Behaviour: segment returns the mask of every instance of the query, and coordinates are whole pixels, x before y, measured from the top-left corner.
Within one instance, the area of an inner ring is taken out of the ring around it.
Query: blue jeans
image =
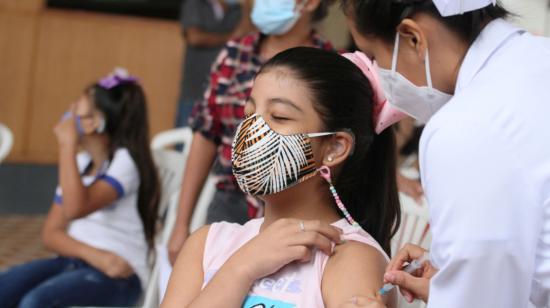
[[[135,305],[141,294],[141,285],[139,279],[135,274],[128,279],[112,279],[81,260],[72,258],[57,257],[55,258],[38,260],[13,267],[0,274],[0,307],[5,308],[13,307],[30,308],[38,307],[42,308],[76,306],[130,306]]]

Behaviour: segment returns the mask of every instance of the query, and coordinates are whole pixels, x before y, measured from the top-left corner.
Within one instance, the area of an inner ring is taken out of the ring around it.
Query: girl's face
[[[262,116],[272,129],[281,134],[286,135],[301,133],[308,133],[319,132],[323,130],[323,124],[318,114],[314,108],[310,93],[305,84],[293,76],[292,72],[285,68],[275,68],[257,76],[250,97],[246,103],[245,108],[245,114],[258,114]]]
[[[284,135],[316,133],[328,132],[322,119],[315,107],[314,97],[307,83],[296,77],[290,69],[283,67],[275,67],[257,76],[250,96],[245,106],[246,115],[256,114],[261,115],[271,129],[280,134]],[[325,166],[335,167],[343,163],[350,154],[354,143],[353,136],[347,132],[333,132],[334,134],[323,137],[310,138],[315,162],[317,167]]]
[[[257,76],[250,96],[245,106],[245,112],[247,115],[254,114],[260,114],[274,132],[284,135],[288,135],[302,133],[310,133],[323,132],[325,129],[321,119],[314,107],[311,94],[305,83],[294,76],[290,70],[282,67],[278,67],[269,70]],[[319,163],[323,158],[321,143],[322,138],[312,138],[311,140],[316,162]]]
[[[249,116],[253,114],[258,116],[247,118],[240,126],[233,144],[232,161],[233,172],[242,190],[253,195],[262,196],[263,200],[269,203],[277,199],[283,200],[296,197],[296,193],[310,193],[325,187],[319,185],[323,180],[319,173],[319,168],[324,167],[330,168],[334,176],[338,174],[340,167],[350,154],[354,143],[353,137],[348,131],[328,131],[322,118],[317,111],[319,102],[314,101],[316,98],[308,83],[317,81],[303,81],[289,68],[282,66],[272,66],[257,76],[250,97],[245,106],[245,113]],[[289,137],[276,136],[281,135]]]
[[[324,126],[320,117],[315,109],[311,94],[305,83],[294,76],[293,72],[283,67],[273,67],[257,76],[250,97],[245,106],[245,111],[247,115],[255,114],[260,115],[271,129],[280,135],[291,135],[324,132]],[[301,170],[302,167],[308,169],[312,167],[316,169],[323,165],[326,152],[333,137],[322,137],[308,138],[311,145],[311,151],[313,161],[309,161],[309,167],[297,161],[285,161],[285,163]],[[270,202],[278,198],[284,198],[309,187],[319,182],[320,177],[313,177],[313,179],[304,181],[297,185],[291,184],[287,187],[283,185],[282,189],[266,190],[267,194],[261,198],[265,201]],[[271,157],[278,162],[280,152],[276,152],[276,157]],[[281,179],[287,178],[284,173],[277,173]],[[264,180],[279,184],[279,180],[269,179]],[[302,153],[297,152],[291,157],[299,157]],[[250,186],[256,188],[256,183]],[[261,156],[261,151],[256,154]],[[237,162],[237,166],[242,166]]]
[[[79,98],[72,106],[72,111],[76,116],[80,117],[80,124],[83,130],[85,135],[91,134],[96,131],[96,130],[100,125],[101,120],[103,116],[101,112],[97,110],[91,100],[91,95],[83,94]]]

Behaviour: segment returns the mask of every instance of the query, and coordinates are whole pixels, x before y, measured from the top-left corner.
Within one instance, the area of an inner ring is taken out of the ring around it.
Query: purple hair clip
[[[103,78],[98,81],[99,86],[103,88],[108,90],[113,88],[123,83],[133,83],[138,84],[138,78],[129,75],[128,71],[123,68],[117,67],[113,72],[106,77]]]

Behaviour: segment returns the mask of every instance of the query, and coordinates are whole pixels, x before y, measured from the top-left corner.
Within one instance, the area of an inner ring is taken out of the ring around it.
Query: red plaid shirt
[[[240,38],[230,40],[221,52],[212,67],[208,87],[205,92],[203,100],[196,103],[190,121],[190,125],[194,132],[201,132],[203,136],[216,143],[218,156],[213,170],[217,183],[217,190],[240,190],[232,173],[231,158],[231,150],[233,138],[237,127],[244,117],[244,107],[246,100],[250,94],[254,78],[263,63],[260,58],[260,44],[265,36],[259,33],[253,33]],[[312,40],[315,46],[322,49],[336,52],[332,45],[312,31]]]

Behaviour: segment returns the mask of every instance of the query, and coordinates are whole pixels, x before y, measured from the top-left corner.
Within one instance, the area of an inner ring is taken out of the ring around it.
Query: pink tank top
[[[250,290],[242,308],[285,308],[300,307],[307,308],[324,307],[321,289],[321,285],[324,269],[329,257],[321,251],[314,251],[311,262],[301,263],[294,262],[285,266],[275,273],[256,281]],[[215,274],[229,258],[237,250],[257,235],[263,222],[263,218],[251,220],[244,225],[223,222],[211,224],[205,245],[203,264],[204,274],[203,289]],[[354,240],[371,246],[380,251],[387,260],[390,260],[379,244],[367,233],[363,229],[351,226],[344,218],[332,224],[343,230],[345,240]]]

